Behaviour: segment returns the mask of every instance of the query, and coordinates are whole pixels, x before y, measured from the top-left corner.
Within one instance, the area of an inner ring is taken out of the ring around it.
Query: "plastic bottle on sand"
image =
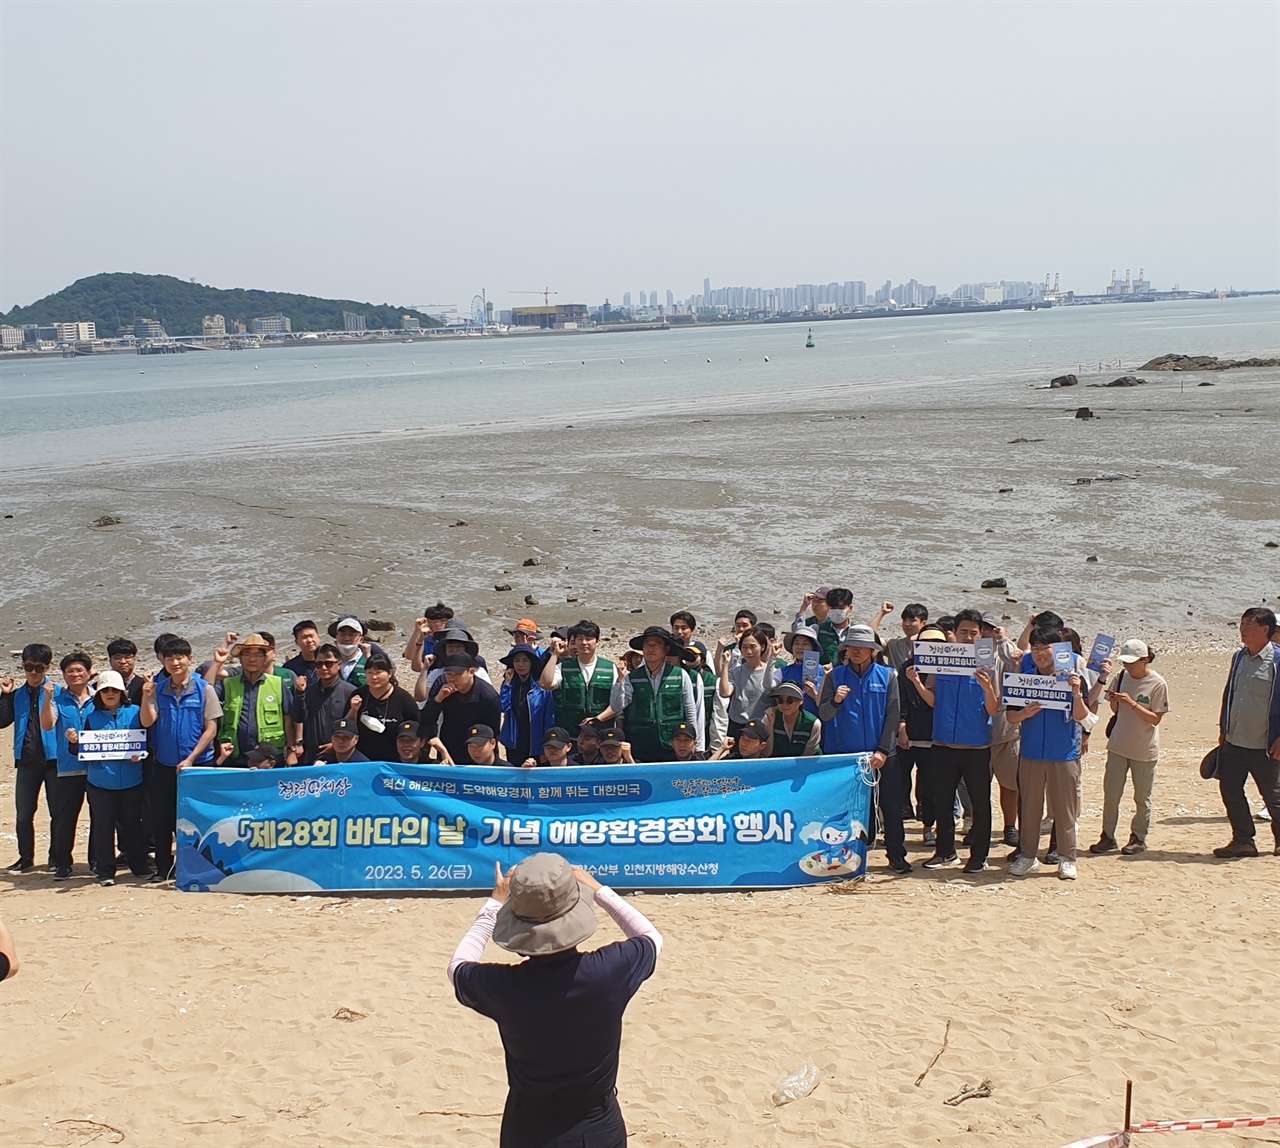
[[[785,1077],[773,1094],[772,1099],[775,1106],[780,1106],[809,1095],[820,1081],[821,1073],[817,1065],[811,1062],[804,1062]]]

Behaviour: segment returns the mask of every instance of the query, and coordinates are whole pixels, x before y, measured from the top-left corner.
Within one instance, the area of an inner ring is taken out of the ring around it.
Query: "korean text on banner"
[[[100,731],[79,731],[79,760],[127,760],[136,757],[144,757],[147,753],[147,735],[144,729],[112,729]]]
[[[704,763],[529,769],[358,763],[265,770],[187,769],[179,775],[177,885],[185,891],[269,892],[430,888],[472,890],[491,887],[495,861],[507,866],[536,851],[557,851],[609,883],[625,888],[789,887],[865,875],[871,799],[869,754]]]
[[[1043,709],[1072,710],[1073,698],[1069,683],[1061,681],[1052,675],[1047,676],[1017,673],[1006,673],[1003,677],[1003,705],[1025,706],[1037,701]]]
[[[913,642],[914,665],[919,673],[965,676],[973,675],[976,665],[975,648],[972,644],[925,642]]]

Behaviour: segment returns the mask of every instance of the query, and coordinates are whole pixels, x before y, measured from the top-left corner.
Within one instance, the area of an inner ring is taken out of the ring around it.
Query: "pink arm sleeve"
[[[603,885],[595,894],[595,903],[601,907],[620,928],[628,939],[640,936],[648,937],[654,945],[656,955],[660,955],[663,942],[662,936],[645,916],[637,909],[609,887]]]
[[[495,925],[497,912],[501,906],[500,902],[491,897],[487,899],[479,911],[474,922],[460,941],[448,965],[447,974],[449,981],[453,985],[457,968],[466,962],[479,962],[492,935]]]

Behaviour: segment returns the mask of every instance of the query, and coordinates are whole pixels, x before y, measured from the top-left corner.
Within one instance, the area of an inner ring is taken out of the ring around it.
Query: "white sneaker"
[[[1059,878],[1065,880],[1075,880],[1077,877],[1077,867],[1076,862],[1064,859],[1059,862],[1058,871]]]
[[[1038,869],[1040,864],[1037,858],[1019,854],[1017,858],[1012,862],[1010,869],[1011,874],[1017,876],[1023,876]]]

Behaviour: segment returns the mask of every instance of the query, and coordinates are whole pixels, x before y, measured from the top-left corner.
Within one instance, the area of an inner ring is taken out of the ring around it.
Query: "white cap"
[[[365,631],[363,624],[353,616],[346,616],[339,619],[335,626],[335,630],[339,630],[343,628],[350,628],[355,630],[363,635]]]
[[[95,689],[99,690],[110,688],[116,689],[127,693],[123,678],[117,671],[108,669],[100,672],[97,676]]]
[[[1122,663],[1128,664],[1150,657],[1149,647],[1142,640],[1130,639],[1122,643],[1118,655],[1118,660]]]

